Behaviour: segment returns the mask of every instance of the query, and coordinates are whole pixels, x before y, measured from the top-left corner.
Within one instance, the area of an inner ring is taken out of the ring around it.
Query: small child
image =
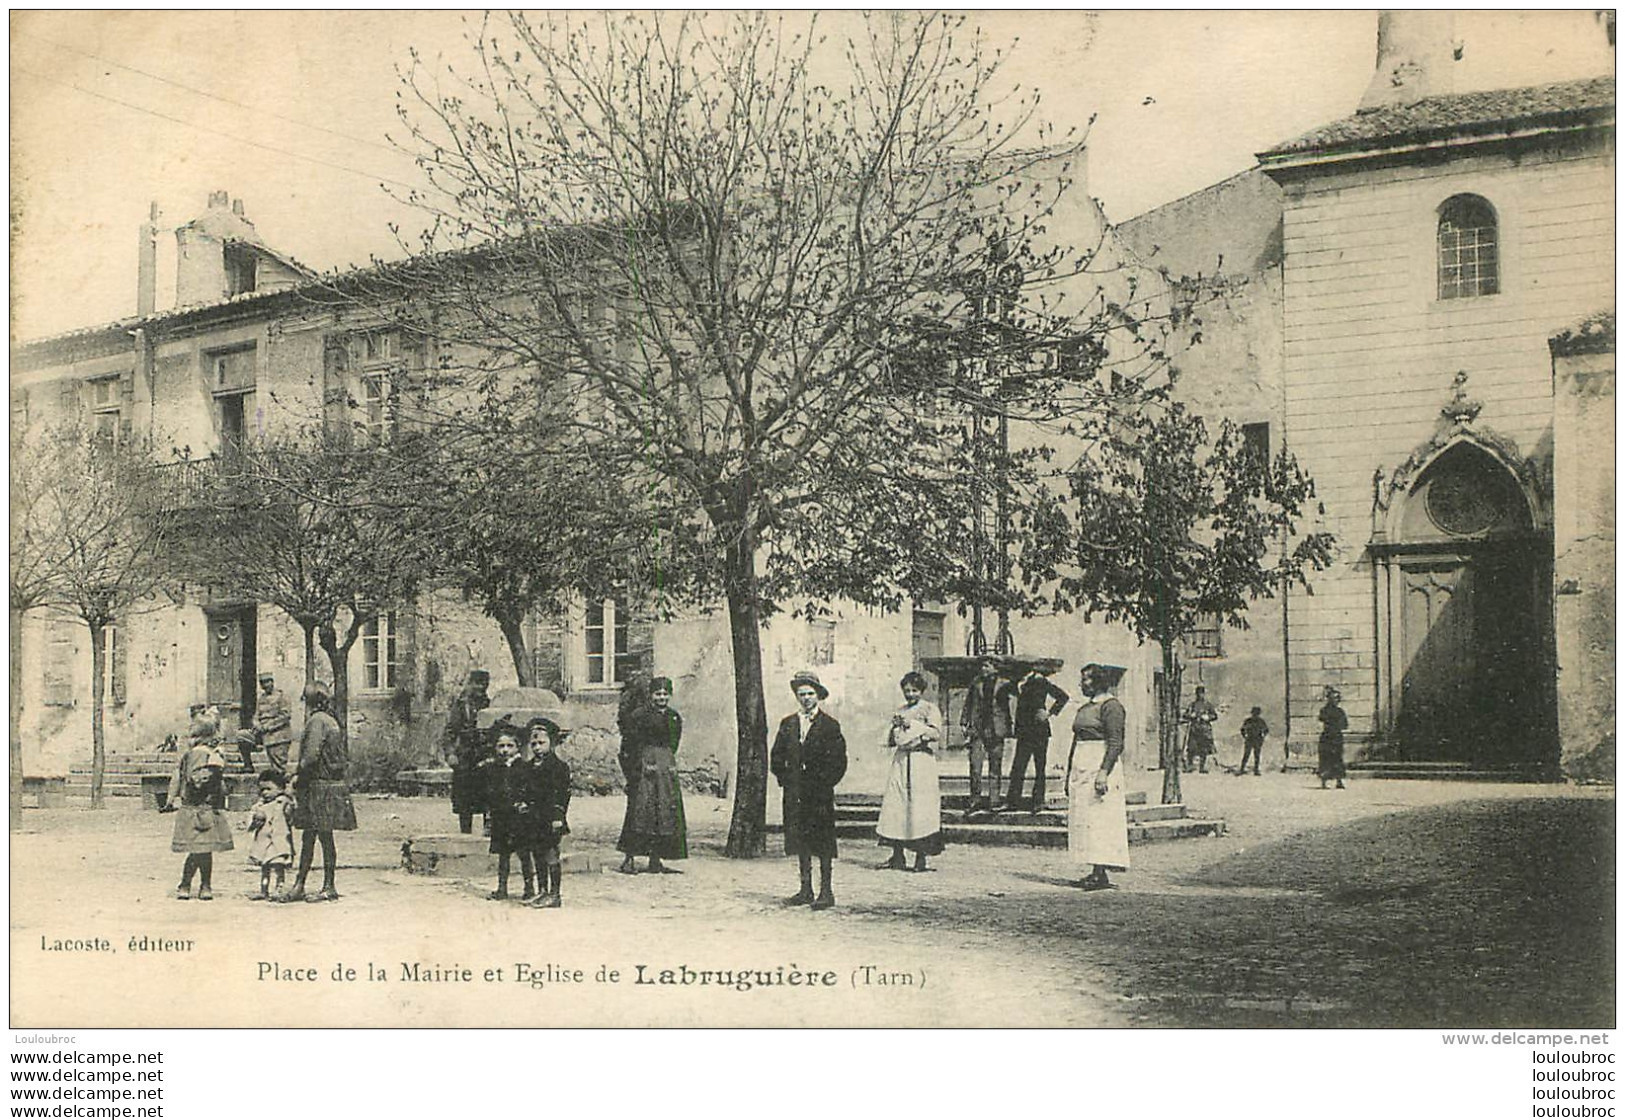
[[[1252,706],[1250,715],[1240,727],[1244,743],[1244,750],[1240,765],[1237,771],[1238,776],[1245,774],[1249,755],[1253,761],[1253,775],[1258,776],[1260,772],[1262,746],[1270,730],[1266,722],[1261,716],[1261,706]]]
[[[248,828],[254,835],[248,854],[249,863],[260,867],[261,879],[258,893],[250,896],[251,900],[267,900],[270,896],[270,880],[274,870],[277,893],[282,894],[287,869],[293,862],[293,842],[290,818],[291,800],[286,791],[286,776],[274,769],[266,769],[259,774],[260,801],[254,806]]]
[[[191,745],[181,756],[170,786],[164,811],[178,814],[172,834],[172,851],[187,853],[175,898],[182,900],[190,899],[194,873],[199,877],[198,901],[212,901],[212,861],[214,852],[232,850],[234,846],[229,822],[224,811],[226,799],[223,776],[224,760],[215,746],[216,722],[202,716],[193,720],[190,730]]]
[[[512,854],[518,851],[524,880],[523,901],[535,896],[535,878],[529,830],[534,811],[530,801],[528,766],[521,759],[516,733],[504,729],[496,737],[494,758],[488,771],[490,838],[489,851],[499,856],[497,887],[487,897],[492,900],[507,900]]]
[[[535,813],[533,836],[536,867],[543,888],[532,905],[547,908],[561,907],[562,870],[560,856],[560,844],[563,836],[568,833],[567,815],[571,794],[570,768],[555,751],[566,736],[562,729],[547,719],[538,717],[527,724],[531,777],[531,792]]]

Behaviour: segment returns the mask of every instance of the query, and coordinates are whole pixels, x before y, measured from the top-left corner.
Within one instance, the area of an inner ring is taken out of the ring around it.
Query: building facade
[[[1179,277],[1215,271],[1241,291],[1204,314],[1204,345],[1188,358],[1184,392],[1210,398],[1239,419],[1266,414],[1317,484],[1322,511],[1309,527],[1335,533],[1339,554],[1309,594],[1289,593],[1277,630],[1292,738],[1306,749],[1319,731],[1315,718],[1325,687],[1340,690],[1356,749],[1377,761],[1553,774],[1612,739],[1612,454],[1601,455],[1603,416],[1611,416],[1614,280],[1614,87],[1611,75],[1512,89],[1456,90],[1450,69],[1463,53],[1439,13],[1384,13],[1379,27],[1378,74],[1357,113],[1260,154],[1258,168],[1125,224],[1125,239]]]

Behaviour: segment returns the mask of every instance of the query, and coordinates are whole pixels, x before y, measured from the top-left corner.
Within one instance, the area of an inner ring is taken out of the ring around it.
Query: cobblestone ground
[[[709,798],[689,798],[692,857],[678,876],[568,874],[564,909],[542,912],[484,899],[492,883],[482,860],[449,875],[411,876],[398,869],[401,840],[446,831],[450,818],[444,801],[358,798],[361,832],[340,835],[341,902],[321,906],[252,904],[242,897],[258,880],[235,853],[219,857],[215,903],[178,903],[169,897],[181,858],[167,851],[169,820],[117,802],[106,811],[30,811],[12,846],[13,1025],[211,1025],[240,1022],[317,1025],[544,1023],[1277,1026],[1611,1025],[1614,1005],[1614,801],[1611,789],[1371,781],[1328,792],[1300,773],[1239,777],[1217,772],[1185,779],[1192,810],[1226,818],[1226,836],[1136,847],[1119,890],[1084,895],[1069,884],[1079,875],[1062,851],[951,847],[927,876],[877,870],[883,851],[858,841],[843,842],[835,911],[815,915],[777,905],[796,884],[788,860],[723,860],[727,807]],[[630,984],[636,964],[657,970],[790,967],[836,973],[835,990]],[[613,867],[621,800],[579,798],[572,810],[574,858]],[[263,963],[319,969],[375,962],[394,975],[386,984],[265,981]],[[516,984],[514,963],[622,970],[621,983]],[[402,983],[403,962],[505,969],[502,982]],[[190,952],[129,955],[126,938],[139,935],[193,940]],[[41,942],[98,936],[117,941],[113,954],[48,951]],[[1138,779],[1155,794],[1157,774]]]

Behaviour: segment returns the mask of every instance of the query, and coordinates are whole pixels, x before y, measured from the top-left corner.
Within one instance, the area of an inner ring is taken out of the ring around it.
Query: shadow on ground
[[[1614,801],[1534,798],[1473,801],[1406,811],[1313,830],[1237,853],[1180,875],[1128,874],[1119,890],[1088,894],[1058,888],[1066,879],[1018,872],[999,896],[924,897],[901,905],[847,907],[868,920],[967,927],[1006,941],[1012,952],[1044,954],[1074,982],[1090,984],[1122,1001],[1125,1013],[1145,1025],[1278,1026],[1610,1026],[1614,1020],[1615,900]]]

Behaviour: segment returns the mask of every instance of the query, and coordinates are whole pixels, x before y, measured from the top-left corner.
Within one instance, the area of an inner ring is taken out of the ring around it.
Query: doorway
[[[253,606],[211,609],[206,612],[208,641],[206,701],[220,712],[222,733],[250,726],[253,711],[256,680],[257,609]]]

